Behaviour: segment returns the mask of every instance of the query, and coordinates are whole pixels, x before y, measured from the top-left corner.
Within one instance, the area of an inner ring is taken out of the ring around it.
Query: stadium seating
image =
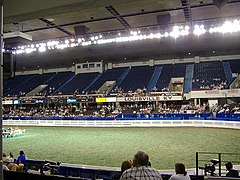
[[[8,92],[7,93],[11,95],[19,95],[19,92],[23,92],[25,94],[29,92],[38,86],[43,84],[49,80],[53,75],[54,77],[54,73],[46,73],[48,74],[31,75],[30,76],[28,79],[29,80],[24,81],[21,85],[15,88]]]
[[[116,81],[116,87],[120,87],[126,92],[146,88],[150,92],[155,86],[158,91],[167,91],[168,89],[171,78],[178,77],[184,77],[184,92],[190,92],[191,90],[208,89],[218,89],[219,84],[223,83],[228,86],[232,79],[232,73],[238,73],[240,69],[240,61],[232,60],[220,62],[222,61],[203,62],[192,64],[183,63],[177,64],[169,64],[154,66],[137,66],[129,68],[115,68],[107,70],[102,73],[92,73],[76,74],[73,72],[65,72],[17,76],[13,79],[4,80],[4,96],[9,96],[24,95],[40,85],[49,85],[40,92],[44,95],[71,94],[77,93],[80,94],[87,92],[92,92],[97,90],[107,81]]]
[[[233,73],[239,73],[240,71],[240,60],[235,61],[237,60],[231,60],[227,62],[231,63],[230,64],[231,69]]]
[[[59,91],[63,94],[76,94],[82,93],[86,86],[90,84],[93,79],[100,73],[88,73],[86,74],[78,74],[70,81],[60,88],[57,90]]]
[[[10,95],[14,95],[14,92],[11,92],[12,90],[17,88],[21,86],[23,84],[31,79],[34,75],[24,75],[22,76],[17,76],[13,79],[4,80],[4,96]],[[18,95],[18,92],[17,93]]]
[[[46,83],[48,86],[49,87],[45,90],[43,91],[46,91],[48,95],[52,94],[56,93],[55,94],[59,93],[59,90],[58,89],[67,81],[75,75],[73,72],[60,72],[56,74],[51,80]]]
[[[102,76],[91,86],[88,88],[88,92],[95,91],[99,89],[106,81],[117,81],[123,73],[127,68],[116,68],[114,69],[110,69],[104,72]]]
[[[123,81],[119,86],[120,87],[126,92],[131,91],[129,90],[134,91],[138,89],[138,88],[143,89],[145,86],[145,89],[148,85],[155,68],[154,66],[150,67],[151,66],[141,66],[139,67],[132,67],[129,72],[128,74]]]
[[[163,68],[162,72],[158,80],[156,85],[157,89],[161,90],[160,91],[168,88],[169,86],[169,85],[171,78],[176,77],[185,77],[186,69],[186,64],[167,64],[169,65],[164,65]]]
[[[218,61],[213,61],[215,62],[203,62],[194,64],[194,71],[192,88],[195,90],[204,89],[212,89],[216,86],[223,82],[226,82],[226,79],[224,71],[222,62]]]

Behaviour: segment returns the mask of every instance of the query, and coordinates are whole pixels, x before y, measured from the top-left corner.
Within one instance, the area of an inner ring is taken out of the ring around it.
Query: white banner
[[[133,102],[148,101],[170,101],[183,100],[182,96],[173,96],[170,94],[164,94],[161,96],[142,96],[126,97],[121,97],[117,98],[117,102]]]

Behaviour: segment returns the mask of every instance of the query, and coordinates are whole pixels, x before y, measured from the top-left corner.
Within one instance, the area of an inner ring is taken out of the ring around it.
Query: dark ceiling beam
[[[74,36],[75,35],[70,32],[61,27],[62,26],[57,25],[54,23],[44,18],[39,18],[39,20],[43,21],[45,24],[46,22],[46,24],[48,28],[53,27],[57,29],[70,36]]]
[[[117,18],[117,19],[126,29],[130,29],[131,27],[126,20],[122,17],[121,16],[117,10],[112,6],[108,6],[106,7],[105,7],[113,16]]]
[[[142,12],[128,14],[122,15],[120,16],[124,18],[127,17],[132,17],[142,15],[158,13],[163,12],[168,12],[180,10],[183,10],[183,7],[176,7],[178,8],[163,9],[150,11],[146,11]],[[58,26],[63,27],[70,26],[87,23],[92,22],[97,22],[109,20],[113,20],[117,18],[112,16],[111,17],[97,18],[80,21],[58,25]],[[207,3],[205,4],[191,5],[190,7],[191,9],[203,7],[214,6],[216,5],[212,3]],[[52,27],[45,27],[33,29],[31,29],[23,31],[21,32],[31,32],[43,30],[51,28],[55,28],[54,26]],[[239,3],[240,1],[240,0],[234,0],[227,3],[230,3],[228,4],[235,3]],[[214,18],[211,20],[218,19],[226,19],[224,18]],[[180,23],[179,21],[178,23]],[[156,26],[155,24],[154,26]]]
[[[181,0],[182,5],[184,13],[185,19],[187,22],[192,22],[192,14],[190,5],[189,0]]]

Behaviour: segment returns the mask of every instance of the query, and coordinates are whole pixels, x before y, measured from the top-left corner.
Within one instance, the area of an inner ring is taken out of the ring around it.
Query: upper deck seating
[[[192,83],[193,90],[200,89],[218,89],[221,83],[226,82],[226,80],[225,73],[223,67],[222,62],[218,61],[213,61],[215,62],[203,62],[194,64],[194,68],[193,85]]]
[[[153,66],[142,66],[138,67],[132,67],[129,72],[128,74],[123,81],[119,86],[126,92],[132,90],[130,91],[134,91],[138,89],[138,88],[143,89],[145,86],[145,89],[148,85],[152,75],[155,69],[155,67]]]

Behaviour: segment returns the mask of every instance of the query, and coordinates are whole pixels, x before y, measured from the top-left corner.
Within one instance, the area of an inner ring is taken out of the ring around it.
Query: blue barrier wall
[[[170,113],[168,114],[119,114],[115,117],[20,117],[9,117],[5,116],[4,115],[3,120],[10,120],[8,119],[17,120],[87,120],[91,121],[102,120],[149,120],[197,120],[211,120],[236,121],[240,121],[240,114],[234,114],[230,113],[226,114],[216,114],[216,118],[211,117],[211,113],[195,114],[174,114]]]

